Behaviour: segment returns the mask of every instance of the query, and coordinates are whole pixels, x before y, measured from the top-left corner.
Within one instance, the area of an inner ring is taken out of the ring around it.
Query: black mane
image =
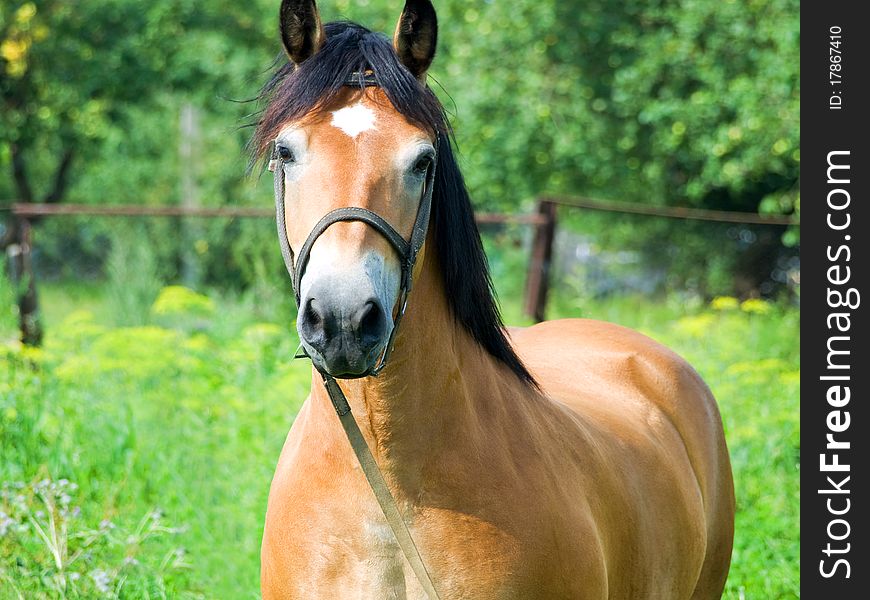
[[[261,91],[260,99],[268,103],[260,116],[250,147],[254,161],[263,158],[281,126],[312,111],[329,105],[341,92],[352,74],[371,71],[380,87],[396,109],[408,120],[435,134],[439,140],[431,218],[448,304],[455,317],[477,342],[493,356],[506,365],[524,382],[537,385],[508,342],[495,298],[486,258],[475,221],[470,199],[452,150],[452,132],[442,106],[432,91],[416,79],[400,62],[389,39],[354,23],[335,22],[325,25],[326,40],[320,50],[297,67],[289,62],[281,66]]]

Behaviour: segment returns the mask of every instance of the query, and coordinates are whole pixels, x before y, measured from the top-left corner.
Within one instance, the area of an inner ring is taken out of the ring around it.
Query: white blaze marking
[[[346,107],[332,113],[333,115],[331,125],[335,126],[354,139],[362,132],[374,128],[375,118],[374,112],[360,102],[352,106]]]

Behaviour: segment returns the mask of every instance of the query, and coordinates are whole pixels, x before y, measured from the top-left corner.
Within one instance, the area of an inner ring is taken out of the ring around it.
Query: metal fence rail
[[[221,218],[252,218],[275,219],[274,209],[254,207],[199,207],[156,205],[131,205],[79,204],[13,203],[10,211],[15,215],[25,218],[48,216],[71,216],[164,217]],[[540,225],[545,217],[537,214],[476,213],[475,217],[478,223]]]
[[[781,215],[765,215],[754,213],[703,209],[677,206],[660,206],[636,203],[598,200],[580,197],[542,196],[539,201],[554,203],[563,206],[603,211],[682,219],[746,224],[769,225],[800,225],[799,220],[793,216]]]
[[[524,306],[524,312],[536,321],[544,320],[549,289],[553,248],[556,232],[558,207],[574,208],[660,217],[758,225],[799,226],[799,219],[794,216],[774,215],[761,215],[753,213],[711,210],[688,207],[662,206],[624,202],[606,201],[580,197],[546,195],[537,198],[535,212],[528,214],[476,213],[475,217],[478,224],[515,224],[535,227],[527,270]],[[47,217],[80,216],[123,217],[218,218],[247,218],[274,219],[274,209],[268,208],[235,206],[201,207],[174,205],[73,204],[67,203],[4,203],[0,210],[10,211],[17,221],[18,240],[8,245],[7,252],[12,260],[14,279],[26,282],[27,291],[19,300],[21,317],[22,339],[33,339],[26,329],[35,325],[27,320],[36,317],[36,292],[30,257],[32,249],[31,220]],[[41,338],[41,328],[36,335]]]

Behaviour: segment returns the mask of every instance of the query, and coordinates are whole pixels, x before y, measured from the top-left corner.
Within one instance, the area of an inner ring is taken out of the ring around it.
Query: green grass
[[[288,360],[296,347],[291,319],[277,311],[264,311],[258,297],[168,296],[144,326],[124,327],[104,286],[81,284],[41,287],[48,339],[41,350],[23,349],[8,341],[0,352],[0,479],[6,486],[0,501],[0,598],[95,597],[107,585],[111,597],[258,598],[259,549],[268,485],[284,438],[308,388],[308,365]],[[734,468],[738,503],[737,539],[726,597],[770,599],[799,597],[799,316],[796,310],[766,305],[715,309],[674,299],[658,302],[634,298],[592,300],[576,290],[553,298],[553,316],[599,317],[641,330],[681,353],[701,372],[720,402]],[[493,273],[504,299],[518,299],[522,286],[515,274],[520,259],[493,260]],[[517,300],[504,307],[510,322],[522,322]],[[78,487],[47,489],[45,481],[67,479]],[[68,547],[40,537],[36,525],[48,532],[53,531]],[[2,321],[7,340],[14,334],[7,311]]]
[[[84,598],[92,594],[90,573],[96,569],[112,574],[116,583],[126,575],[133,591],[121,597],[140,597],[143,588],[155,596],[179,597],[186,593],[211,598],[254,598],[258,596],[258,551],[268,486],[284,437],[306,393],[309,374],[305,364],[286,360],[296,348],[287,326],[249,321],[246,303],[235,302],[228,319],[223,305],[207,319],[198,314],[194,329],[184,329],[165,315],[152,318],[157,323],[141,327],[104,326],[106,301],[98,292],[75,292],[85,308],[76,308],[63,289],[43,288],[48,336],[42,350],[8,348],[0,358],[0,480],[27,484],[47,478],[65,478],[80,486],[72,502],[82,510],[70,529],[95,530],[106,519],[126,530],[134,528],[146,513],[159,508],[173,531],[150,539],[138,549],[125,544],[101,544],[91,562],[76,560],[68,569],[81,575],[77,582]],[[40,574],[57,571],[43,542],[26,531],[17,537],[0,536],[0,577],[15,578],[25,599],[48,587]],[[181,548],[185,559],[177,568],[153,575],[165,555]],[[142,568],[124,567],[124,557],[134,553]],[[31,512],[45,508],[37,497]],[[0,499],[0,511],[12,512]],[[5,584],[0,589],[15,597]]]

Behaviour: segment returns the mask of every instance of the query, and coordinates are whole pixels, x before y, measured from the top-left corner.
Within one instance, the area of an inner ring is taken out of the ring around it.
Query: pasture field
[[[0,598],[258,598],[258,552],[269,482],[285,435],[309,387],[309,365],[288,359],[297,347],[290,310],[272,309],[257,295],[196,294],[182,288],[164,288],[138,326],[127,325],[103,284],[66,283],[42,287],[47,335],[43,349],[21,348],[16,344],[6,288],[0,306],[3,311],[0,357]],[[698,369],[720,401],[735,474],[738,504],[736,546],[725,598],[777,599],[799,597],[799,312],[766,302],[719,298],[708,306],[676,299],[573,299],[564,294],[553,299],[551,317],[578,316],[600,318],[636,328],[678,351]],[[507,302],[507,321],[520,324],[518,305]],[[495,261],[492,268],[497,282],[507,266]],[[504,289],[504,298],[518,298],[515,289]]]

